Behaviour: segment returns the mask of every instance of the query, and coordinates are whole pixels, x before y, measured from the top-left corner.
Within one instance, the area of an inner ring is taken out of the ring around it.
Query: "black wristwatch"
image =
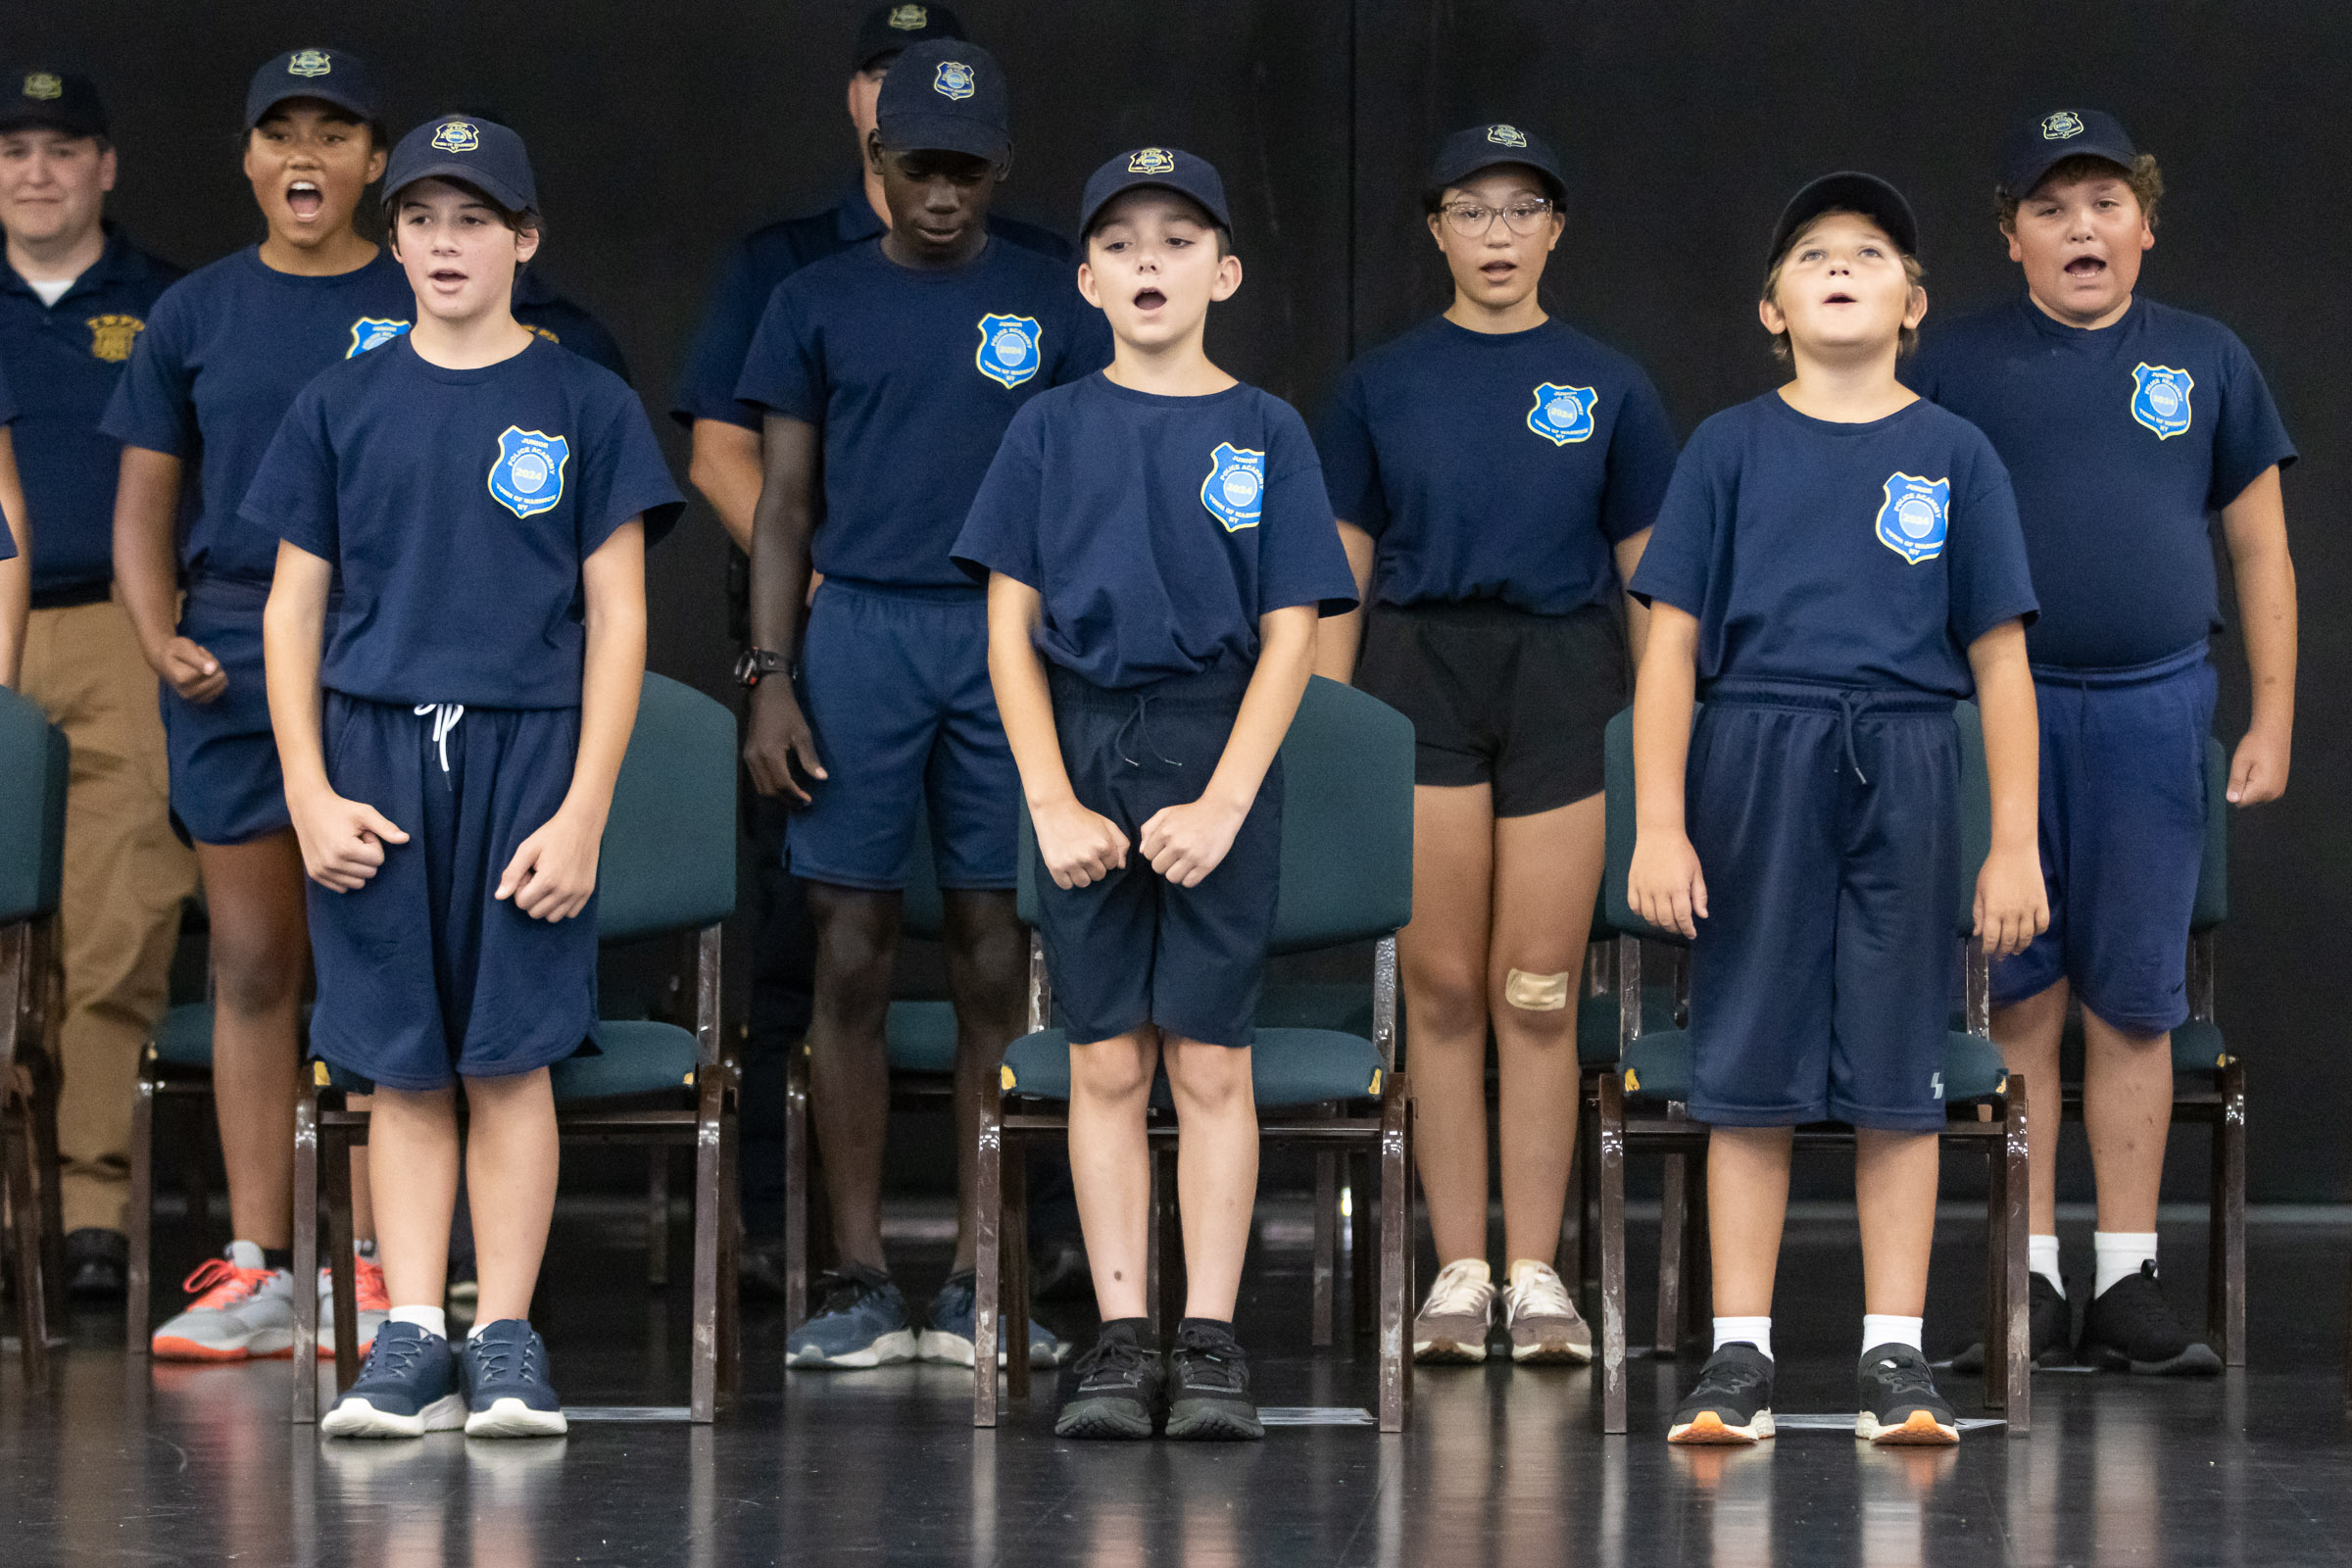
[[[791,662],[785,655],[769,650],[747,646],[734,667],[735,678],[746,689],[756,688],[765,676],[782,671],[789,678],[793,671]]]

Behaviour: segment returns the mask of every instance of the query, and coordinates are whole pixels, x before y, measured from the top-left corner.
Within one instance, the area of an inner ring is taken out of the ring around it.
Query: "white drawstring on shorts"
[[[423,703],[414,707],[414,713],[420,717],[430,715],[433,719],[431,739],[437,750],[441,767],[446,776],[450,770],[446,743],[447,735],[458,726],[466,711],[464,705],[445,703],[441,704]]]

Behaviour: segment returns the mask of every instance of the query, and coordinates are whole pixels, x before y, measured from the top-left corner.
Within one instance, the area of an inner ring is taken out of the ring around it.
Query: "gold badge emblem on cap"
[[[2085,127],[2078,115],[2070,111],[2060,111],[2045,118],[2041,124],[2041,134],[2044,140],[2059,140],[2070,139],[2082,133]]]
[[[63,81],[56,74],[45,72],[33,72],[24,76],[23,84],[23,94],[25,98],[47,101],[57,100],[63,96]]]
[[[1169,174],[1176,170],[1175,156],[1165,148],[1146,147],[1132,155],[1127,166],[1129,172],[1140,174]]]
[[[903,4],[894,8],[887,18],[887,25],[894,29],[910,31],[923,29],[928,24],[928,15],[926,6],[914,4]]]
[[[461,121],[450,121],[438,126],[430,140],[430,145],[437,150],[454,153],[465,153],[479,150],[480,140],[477,129],[473,124]]]
[[[322,76],[331,73],[332,67],[328,52],[317,49],[305,49],[294,53],[289,62],[287,74],[308,78]]]
[[[1497,123],[1489,127],[1486,137],[1491,143],[1515,148],[1525,148],[1528,144],[1526,135],[1515,126],[1505,123]]]

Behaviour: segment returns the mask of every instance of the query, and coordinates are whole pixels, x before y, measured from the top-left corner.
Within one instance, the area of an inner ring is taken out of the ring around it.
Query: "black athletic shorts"
[[[1416,732],[1416,784],[1431,786],[1491,784],[1495,816],[1531,815],[1589,798],[1604,788],[1604,727],[1627,701],[1627,657],[1619,617],[1607,607],[1588,606],[1564,615],[1531,614],[1491,600],[1373,608],[1354,683],[1410,717]]]

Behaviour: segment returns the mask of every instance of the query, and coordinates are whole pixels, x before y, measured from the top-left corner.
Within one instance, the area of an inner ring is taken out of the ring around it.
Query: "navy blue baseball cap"
[[[884,146],[895,151],[932,150],[957,152],[1003,164],[1010,149],[1008,87],[1002,67],[989,51],[964,39],[935,38],[910,45],[897,56],[876,99],[876,124]]]
[[[248,131],[259,124],[276,105],[293,98],[315,98],[341,108],[362,122],[372,123],[380,119],[374,84],[364,61],[345,51],[314,47],[292,50],[260,67],[251,80],[246,101],[245,122]]]
[[[1817,178],[1800,189],[1786,206],[1777,222],[1767,257],[1768,268],[1781,260],[1793,237],[1807,224],[1826,212],[1849,210],[1875,220],[1904,255],[1917,255],[1918,223],[1909,203],[1895,187],[1878,176],[1858,172],[1841,172]]]
[[[1224,188],[1218,171],[1206,160],[1174,148],[1145,147],[1116,155],[1101,166],[1087,180],[1082,196],[1079,230],[1082,242],[1090,233],[1098,215],[1112,199],[1130,189],[1150,186],[1175,191],[1200,204],[1216,225],[1231,233],[1232,225]]]
[[[864,17],[858,31],[852,62],[853,72],[863,72],[915,43],[940,38],[960,40],[967,36],[956,14],[945,6],[915,3],[894,3],[879,6]]]
[[[486,119],[447,115],[415,128],[403,137],[392,152],[382,186],[384,206],[391,208],[402,190],[421,179],[437,177],[459,181],[477,189],[510,213],[537,213],[538,205],[534,178],[522,139],[513,129]]]
[[[2139,153],[2117,118],[2093,109],[2059,109],[2040,117],[2012,135],[2005,147],[2001,165],[2000,187],[2005,194],[2021,200],[2032,192],[2057,164],[2072,157],[2088,156],[2114,163],[2128,172],[2133,168]]]
[[[1490,122],[1455,131],[1444,141],[1431,167],[1429,182],[1433,190],[1457,185],[1476,172],[1501,165],[1520,165],[1532,168],[1544,177],[1548,189],[1555,198],[1565,193],[1565,179],[1553,149],[1541,137],[1507,122]]]
[[[0,73],[0,132],[45,127],[72,136],[107,137],[108,123],[103,103],[94,82],[84,76],[40,66],[26,66]]]

